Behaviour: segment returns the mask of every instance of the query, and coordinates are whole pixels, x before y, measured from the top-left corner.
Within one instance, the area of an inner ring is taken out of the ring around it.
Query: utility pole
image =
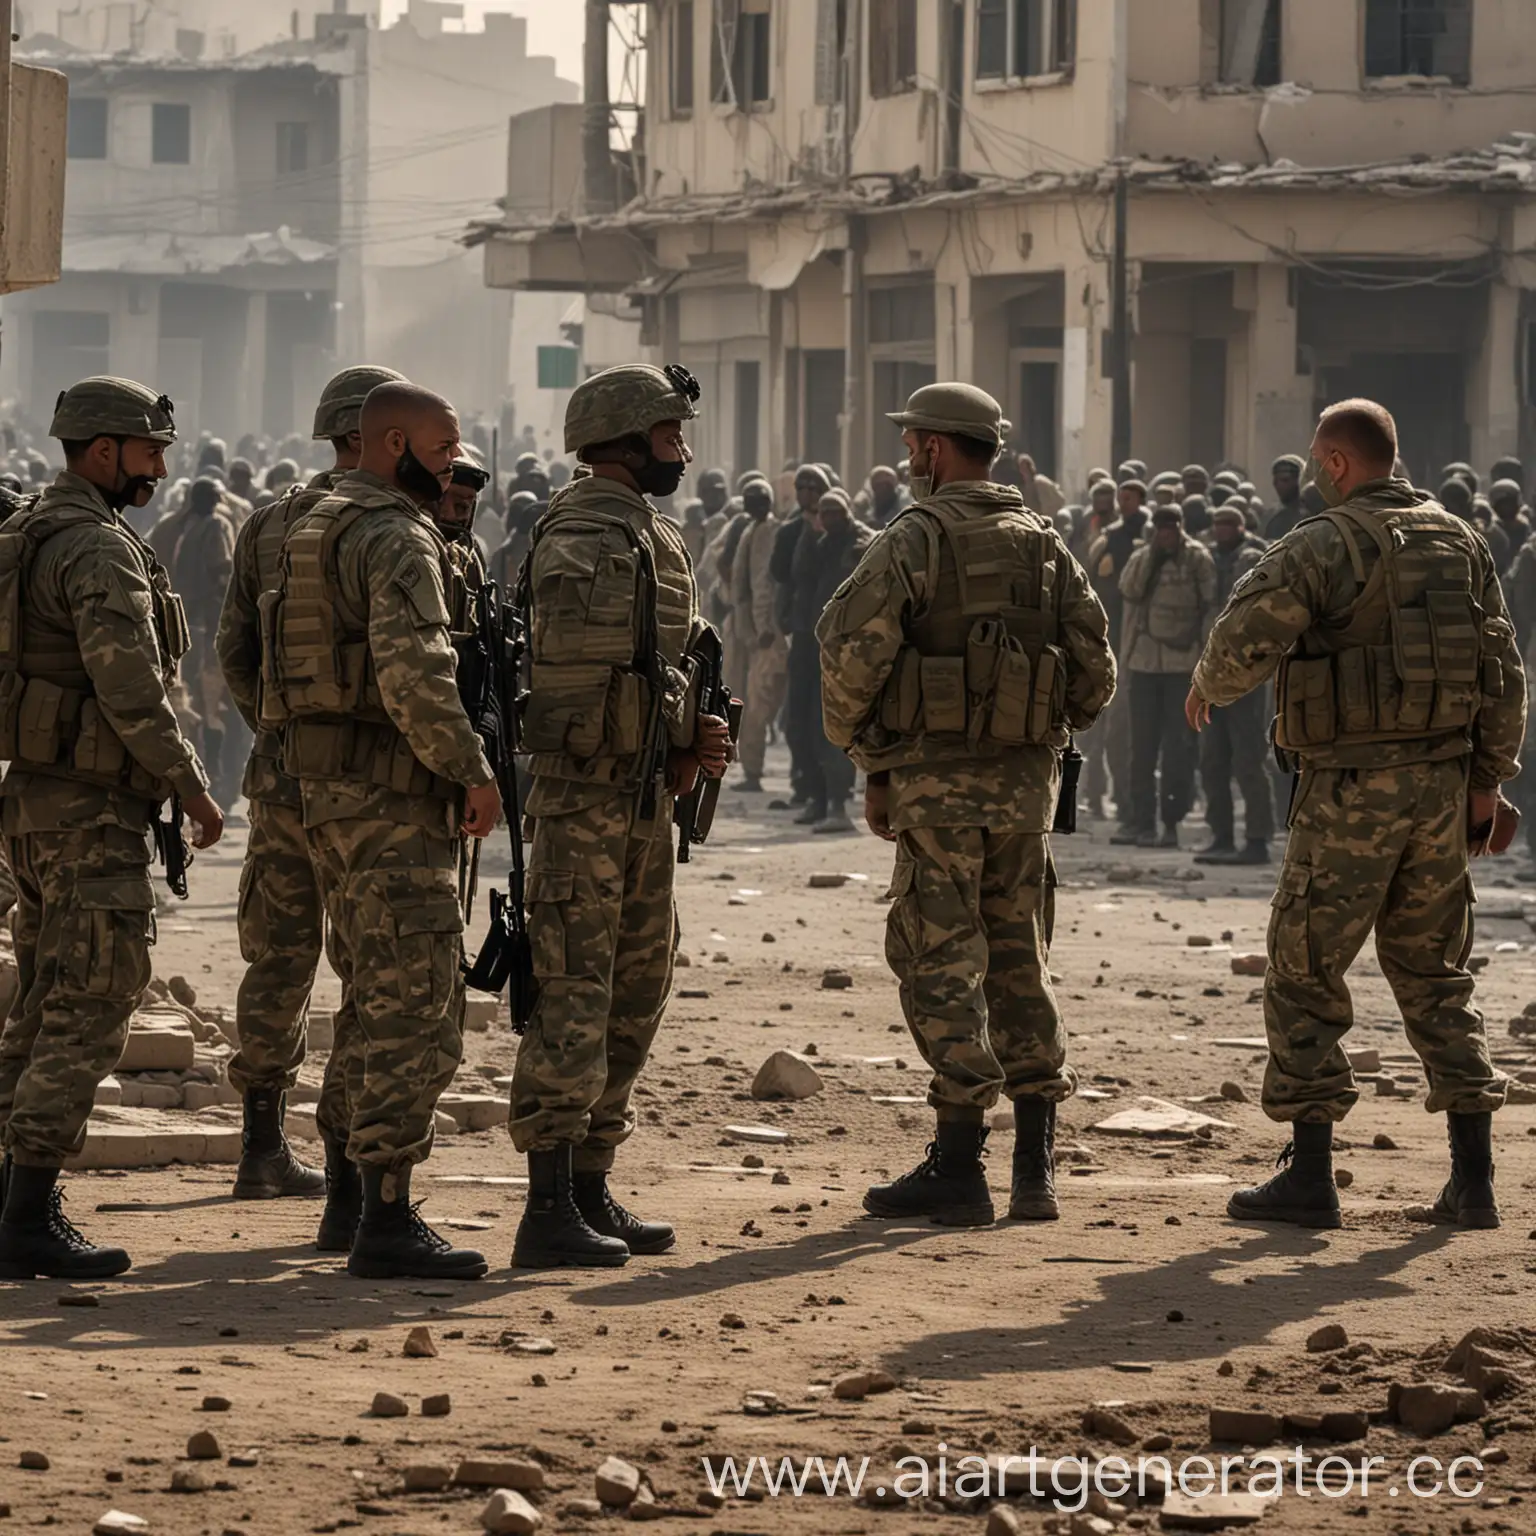
[[[610,144],[609,55],[609,0],[586,0],[584,54],[583,125],[584,204],[587,215],[614,211],[617,200],[617,183]]]
[[[1116,467],[1130,458],[1132,450],[1131,325],[1128,260],[1128,183],[1123,166],[1118,173],[1114,195],[1114,242],[1111,284],[1112,333],[1114,342],[1112,389],[1112,458]]]

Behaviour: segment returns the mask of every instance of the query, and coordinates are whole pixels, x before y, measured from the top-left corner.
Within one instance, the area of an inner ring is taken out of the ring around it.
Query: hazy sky
[[[535,55],[544,54],[554,56],[558,63],[558,72],[567,79],[580,83],[584,18],[584,10],[578,0],[465,0],[466,20],[472,23],[486,10],[508,12],[525,17],[529,23],[529,52]],[[384,12],[387,21],[406,9],[401,0],[385,0]]]

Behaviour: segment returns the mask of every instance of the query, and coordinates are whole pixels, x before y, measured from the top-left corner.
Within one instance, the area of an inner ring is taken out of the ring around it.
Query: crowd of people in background
[[[1081,809],[1090,819],[1113,820],[1112,844],[1177,850],[1183,824],[1202,801],[1208,838],[1193,854],[1197,864],[1265,864],[1291,787],[1269,751],[1270,700],[1262,691],[1217,714],[1199,738],[1184,720],[1184,699],[1206,635],[1236,585],[1269,545],[1325,506],[1298,454],[1276,459],[1263,490],[1237,466],[1150,470],[1139,459],[1092,472],[1075,501],[1024,452],[1003,452],[993,469],[996,481],[1017,486],[1028,508],[1056,524],[1107,610],[1121,687],[1105,717],[1076,743],[1085,756]],[[768,804],[817,834],[851,833],[855,770],[823,732],[816,619],[876,535],[912,501],[906,465],[877,464],[854,489],[827,463],[788,464],[775,474],[704,469],[672,506],[696,568],[704,614],[723,636],[727,681],[745,704],[734,791],[761,794],[767,743],[782,738],[792,762],[789,794]],[[245,728],[227,698],[212,644],[237,529],[250,512],[320,467],[324,446],[297,435],[274,442],[247,434],[234,447],[208,434],[177,448],[173,480],[147,508],[128,512],[189,598],[193,646],[181,678],[189,726],[226,804],[234,798],[246,753]],[[1465,462],[1446,465],[1434,490],[1442,505],[1479,528],[1501,573],[1522,649],[1536,631],[1536,548],[1522,462],[1501,457],[1484,478]],[[508,438],[511,472],[479,498],[473,536],[491,578],[510,596],[539,518],[574,468],[525,432]],[[55,468],[38,445],[10,443],[0,462],[0,495],[26,496],[50,481]],[[491,468],[492,436],[484,424],[468,423],[465,456]]]

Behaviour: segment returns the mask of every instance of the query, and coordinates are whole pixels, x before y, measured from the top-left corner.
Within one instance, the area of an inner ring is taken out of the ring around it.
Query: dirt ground
[[[639,1210],[677,1223],[677,1249],[609,1273],[522,1274],[506,1267],[523,1198],[522,1169],[503,1130],[443,1139],[417,1179],[428,1217],[489,1254],[489,1278],[463,1285],[359,1283],[310,1246],[319,1208],[311,1202],[233,1203],[224,1167],[70,1176],[68,1210],[95,1238],[128,1246],[136,1266],[120,1283],[0,1285],[0,1495],[14,1526],[86,1531],[111,1506],[146,1518],[153,1533],[477,1531],[486,1490],[402,1491],[407,1465],[526,1455],[544,1466],[543,1531],[578,1530],[623,1518],[581,1512],[600,1462],[615,1454],[644,1471],[667,1529],[728,1533],[986,1531],[988,1501],[937,1488],[939,1456],[1135,1454],[1142,1440],[1172,1459],[1209,1452],[1211,1406],[1302,1416],[1357,1409],[1374,1416],[1366,1441],[1333,1449],[1385,1458],[1369,1497],[1287,1493],[1263,1517],[1268,1530],[1366,1533],[1536,1530],[1536,1389],[1525,1389],[1517,1358],[1536,1351],[1536,1107],[1513,1105],[1497,1120],[1502,1231],[1465,1234],[1411,1223],[1406,1206],[1432,1199],[1445,1175],[1444,1122],[1422,1112],[1422,1081],[1374,959],[1357,965],[1355,1047],[1378,1047],[1384,1075],[1420,1079],[1410,1096],[1384,1097],[1371,1082],[1342,1130],[1345,1230],[1318,1234],[1238,1225],[1223,1213],[1232,1186],[1266,1176],[1284,1135],[1260,1113],[1259,980],[1231,974],[1231,954],[1262,949],[1273,871],[1191,873],[1188,855],[1111,850],[1103,822],[1056,846],[1062,877],[1054,967],[1085,1095],[1064,1106],[1063,1220],[969,1231],[876,1222],[860,1212],[863,1187],[920,1158],[930,1128],[925,1076],[882,957],[888,848],[870,836],[813,838],[764,807],[770,796],[726,799],[713,840],[679,876],[685,968],[640,1091],[641,1129],[623,1151],[615,1187]],[[935,1469],[929,1495],[878,1508],[840,1493],[705,1503],[704,1457],[870,1457],[866,1487],[887,1487],[899,1457],[926,1457]],[[162,921],[156,973],[188,975],[209,1002],[232,1004],[240,968],[232,918],[242,831],[193,869],[194,898]],[[1383,1420],[1391,1383],[1455,1380],[1439,1368],[1449,1346],[1476,1325],[1505,1330],[1516,1378],[1478,1417],[1424,1442]],[[1521,854],[1484,873],[1480,993],[1498,1058],[1514,1074],[1536,1063],[1507,1027],[1532,995]],[[1207,1135],[1143,1140],[1089,1129],[1142,1094],[1196,1106],[1225,1123]],[[755,1104],[747,1091],[761,1059],[778,1047],[813,1053],[826,1091],[795,1104]],[[1414,1498],[1399,1474],[1415,1455],[1485,1457],[1478,1496]],[[516,1040],[502,1032],[470,1036],[459,1087],[511,1069]],[[170,1492],[191,1434],[211,1429],[225,1459],[202,1462],[204,1492]],[[1022,1499],[1018,1529],[1095,1532],[1037,1499]],[[895,1389],[843,1401],[827,1385],[865,1368],[889,1372]],[[1004,1211],[1011,1132],[994,1130],[989,1151],[993,1190]],[[784,1146],[733,1143],[727,1124],[769,1125],[790,1133]],[[1350,1348],[1310,1354],[1306,1337],[1327,1321],[1344,1325]],[[438,1358],[404,1358],[407,1330],[426,1323]],[[371,1416],[377,1391],[406,1398],[409,1418]],[[421,1417],[422,1397],[447,1392],[448,1416]],[[1156,1501],[1117,1518],[1156,1530]],[[840,888],[810,888],[815,872],[847,872]],[[829,966],[852,974],[848,990],[822,988]],[[44,1452],[48,1470],[19,1469],[25,1451]]]

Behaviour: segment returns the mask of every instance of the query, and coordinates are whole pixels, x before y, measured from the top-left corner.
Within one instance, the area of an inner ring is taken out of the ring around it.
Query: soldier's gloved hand
[[[220,840],[224,827],[224,813],[208,792],[204,792],[193,799],[182,804],[183,813],[193,824],[192,844],[195,849],[205,849],[212,846]]]
[[[891,828],[889,820],[889,782],[871,780],[866,782],[865,795],[865,822],[873,833],[884,840],[893,842],[897,840],[897,835]]]
[[[668,791],[680,798],[691,795],[696,785],[700,770],[699,759],[692,750],[674,748],[669,751],[667,760],[666,785]]]
[[[693,753],[697,760],[699,771],[709,778],[722,778],[731,757],[732,745],[727,721],[715,716],[702,714],[697,721]]]
[[[489,836],[494,829],[502,809],[502,802],[497,784],[493,781],[467,789],[461,830],[467,835],[483,839]]]

